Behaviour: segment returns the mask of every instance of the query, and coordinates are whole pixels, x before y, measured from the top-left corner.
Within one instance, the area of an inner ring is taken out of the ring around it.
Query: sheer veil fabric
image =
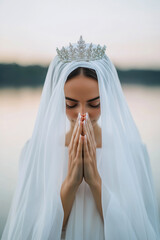
[[[156,240],[160,239],[160,230],[157,201],[152,174],[150,162],[146,146],[143,142],[127,105],[115,67],[106,53],[102,59],[91,61],[74,61],[66,63],[62,62],[57,55],[50,63],[43,87],[38,111],[32,135],[25,144],[20,155],[18,176],[17,183],[11,206],[1,240],[60,240],[64,214],[60,196],[60,191],[63,180],[63,167],[65,159],[65,145],[66,123],[67,122],[64,89],[65,82],[69,73],[78,67],[86,67],[94,69],[97,73],[101,107],[101,114],[102,144],[100,166],[99,173],[102,180],[102,203],[104,222],[104,235],[106,240]],[[78,227],[81,220],[79,217],[79,222],[75,222],[74,226]],[[84,239],[77,235],[75,240],[82,240]],[[68,232],[66,239],[71,239]]]

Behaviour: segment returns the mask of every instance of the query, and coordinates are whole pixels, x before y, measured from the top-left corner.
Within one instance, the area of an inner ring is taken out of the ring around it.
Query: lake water
[[[40,87],[35,89],[30,88],[12,89],[0,89],[0,238],[5,224],[8,213],[15,188],[17,179],[19,155],[22,148],[27,139],[31,137],[39,105],[42,88]],[[148,87],[133,85],[123,85],[122,87],[128,104],[133,117],[141,134],[143,141],[147,146],[151,164],[157,198],[160,210],[160,87]]]

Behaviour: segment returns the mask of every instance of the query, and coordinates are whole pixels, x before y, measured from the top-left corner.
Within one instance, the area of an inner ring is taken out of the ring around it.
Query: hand
[[[67,179],[74,187],[78,187],[81,183],[83,179],[83,169],[82,152],[82,148],[83,142],[81,133],[82,131],[82,122],[80,122],[80,127],[79,124],[79,119],[77,116],[77,120],[75,125],[74,128],[70,143],[68,147],[69,153],[68,170]]]
[[[84,168],[84,180],[91,186],[93,186],[100,178],[100,176],[98,172],[96,158],[96,144],[93,127],[88,114],[88,118],[85,118],[85,125],[83,121],[83,131],[85,135],[86,133],[86,141],[84,138],[84,162],[83,160]]]

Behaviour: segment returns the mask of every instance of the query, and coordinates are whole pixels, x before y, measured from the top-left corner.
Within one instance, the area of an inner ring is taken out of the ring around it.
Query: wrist
[[[95,189],[100,186],[101,186],[101,177],[98,175],[93,182],[89,184],[90,188],[94,190]]]
[[[70,189],[71,192],[75,192],[75,194],[79,186],[79,184],[75,184],[69,177],[66,177],[65,182],[65,184],[69,191]]]

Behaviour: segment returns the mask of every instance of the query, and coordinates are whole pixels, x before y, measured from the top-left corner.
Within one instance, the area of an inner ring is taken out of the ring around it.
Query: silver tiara
[[[61,61],[65,62],[78,61],[92,61],[100,59],[105,55],[106,46],[104,45],[102,48],[99,44],[95,46],[97,47],[93,47],[92,43],[91,42],[87,49],[87,47],[84,40],[83,40],[81,35],[80,38],[78,42],[77,47],[74,48],[72,44],[70,42],[69,45],[69,49],[67,46],[65,49],[64,45],[60,51],[57,47],[56,50],[58,55],[61,60]]]

